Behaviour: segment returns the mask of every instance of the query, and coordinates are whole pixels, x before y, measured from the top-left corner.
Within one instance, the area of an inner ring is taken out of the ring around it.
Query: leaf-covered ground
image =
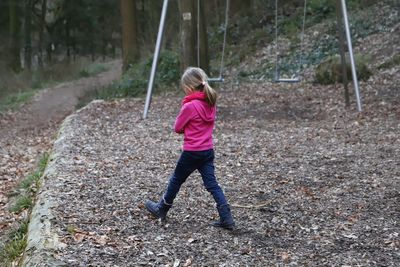
[[[373,76],[374,83],[361,83],[364,112],[357,113],[354,107],[346,111],[343,105],[341,86],[313,86],[309,84],[281,85],[262,83],[238,85],[224,84],[219,88],[219,111],[215,132],[217,176],[231,204],[238,228],[232,232],[213,228],[207,224],[218,216],[212,198],[204,188],[197,173],[191,176],[183,187],[170,212],[168,223],[164,225],[150,217],[143,205],[146,198],[157,199],[163,191],[180,153],[182,137],[172,132],[172,126],[180,105],[180,96],[169,95],[154,98],[150,115],[146,121],[141,119],[143,100],[126,100],[115,102],[96,102],[71,117],[64,130],[65,134],[59,144],[63,153],[58,155],[53,163],[56,175],[46,179],[44,186],[54,202],[52,226],[63,244],[56,254],[57,259],[71,266],[258,266],[282,265],[317,266],[398,266],[400,262],[400,241],[399,237],[400,199],[400,98],[397,83],[400,77],[399,69],[392,69]]]
[[[400,266],[399,208],[400,192],[400,69],[398,65],[382,69],[377,68],[400,54],[399,37],[400,24],[396,24],[392,29],[357,40],[355,51],[369,54],[374,75],[360,86],[364,111],[356,113],[353,94],[351,110],[344,109],[342,86],[314,86],[308,83],[287,86],[268,83],[239,83],[235,78],[239,70],[257,68],[259,61],[267,61],[274,57],[272,47],[258,51],[253,58],[247,58],[238,69],[229,69],[226,83],[219,87],[218,119],[215,132],[217,176],[231,204],[238,228],[232,233],[207,226],[210,221],[218,217],[211,197],[204,189],[198,174],[194,174],[183,187],[169,215],[168,224],[162,225],[150,217],[142,205],[147,198],[157,199],[161,194],[180,154],[181,136],[172,133],[172,125],[179,108],[180,96],[168,95],[154,98],[149,119],[142,121],[143,100],[126,100],[108,103],[95,103],[71,117],[66,127],[73,132],[54,145],[63,151],[52,164],[56,171],[54,176],[48,176],[44,182],[41,192],[56,204],[52,209],[51,227],[58,235],[61,243],[54,255],[69,266],[268,266],[275,265],[322,266]],[[7,211],[12,186],[32,169],[40,153],[47,151],[51,145],[59,120],[73,109],[73,105],[67,106],[60,117],[48,108],[52,101],[44,103],[44,123],[39,123],[29,110],[0,116],[0,229],[3,233],[20,217],[25,217],[26,213],[15,215]],[[307,83],[312,81],[313,68],[304,72]]]
[[[15,200],[15,196],[19,194],[18,183],[36,170],[39,160],[43,154],[50,151],[59,127],[64,118],[74,111],[79,99],[86,91],[91,90],[108,85],[121,74],[121,62],[117,60],[107,63],[111,69],[93,77],[82,78],[78,80],[61,83],[56,86],[42,90],[30,101],[22,106],[19,110],[0,113],[0,249],[2,249],[4,244],[9,240],[9,233],[18,228],[18,224],[27,219],[29,215],[27,211],[17,214],[10,212],[10,208],[14,205]],[[0,266],[3,260],[0,256]]]

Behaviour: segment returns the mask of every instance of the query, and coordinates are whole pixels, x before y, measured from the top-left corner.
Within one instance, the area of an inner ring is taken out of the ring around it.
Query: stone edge
[[[38,194],[33,208],[30,217],[27,236],[27,245],[23,257],[21,265],[25,267],[38,266],[67,266],[67,264],[60,261],[56,258],[57,251],[67,246],[59,240],[59,236],[54,229],[54,222],[55,218],[52,213],[52,209],[57,205],[51,193],[52,189],[50,180],[57,178],[58,172],[56,163],[61,159],[65,148],[65,139],[74,132],[72,122],[75,117],[79,115],[83,110],[91,108],[91,106],[104,102],[103,100],[94,100],[84,107],[65,118],[58,132],[56,141],[55,141],[44,173],[40,179],[41,187]]]

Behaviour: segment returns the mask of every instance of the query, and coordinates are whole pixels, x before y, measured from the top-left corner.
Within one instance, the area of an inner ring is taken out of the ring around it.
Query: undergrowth
[[[83,68],[79,71],[79,76],[82,77],[88,77],[96,75],[102,72],[110,70],[109,69],[109,67],[107,65],[99,63],[93,63]]]
[[[5,111],[18,109],[22,104],[28,102],[36,92],[40,89],[46,88],[58,83],[67,81],[96,75],[109,69],[109,68],[105,63],[93,62],[89,63],[85,61],[79,61],[81,62],[69,63],[55,63],[46,67],[33,70],[31,72],[25,71],[16,74],[6,73],[8,72],[1,73],[0,81],[4,82],[4,84],[0,84],[0,113]]]
[[[131,66],[123,75],[121,79],[104,88],[99,88],[86,93],[83,97],[80,98],[76,108],[82,107],[94,99],[100,99],[107,100],[130,97],[140,97],[146,94],[147,87],[152,63],[152,57],[151,57]],[[180,78],[180,68],[179,55],[175,52],[167,50],[161,53],[158,64],[157,71],[154,83],[154,93],[163,92],[176,89]]]
[[[21,219],[17,221],[12,230],[8,233],[6,242],[4,244],[0,244],[0,266],[16,266],[22,255],[27,245],[27,237],[29,221],[29,215],[32,209],[38,188],[40,187],[40,179],[43,174],[48,161],[49,154],[45,153],[41,158],[38,165],[37,170],[30,174],[22,180],[14,190],[14,199],[13,203],[9,209],[11,212],[20,215]],[[27,210],[27,214],[23,215],[21,214]]]
[[[378,66],[378,69],[388,69],[393,67],[398,66],[400,65],[400,54],[396,54],[398,55],[395,55],[387,61]]]
[[[335,6],[334,1],[322,0],[308,1],[306,22],[305,39],[306,48],[302,55],[300,47],[292,37],[295,31],[295,24],[290,22],[297,21],[302,14],[298,11],[294,17],[284,16],[279,17],[280,29],[279,36],[285,37],[291,41],[289,50],[285,53],[284,58],[280,58],[279,69],[281,74],[290,75],[295,75],[302,69],[312,66],[318,65],[326,59],[339,53],[339,47],[337,37]],[[376,33],[389,32],[392,27],[399,22],[399,12],[396,6],[396,1],[390,0],[377,2],[370,0],[365,1],[353,0],[347,2],[352,41],[356,47],[363,38]],[[238,72],[238,79],[243,80],[258,80],[273,79],[275,72],[275,58],[267,58],[266,61],[255,69],[244,69]],[[382,64],[379,68],[386,68],[397,65],[398,59],[397,57]],[[244,49],[251,53],[251,48],[245,47]],[[241,62],[233,58],[235,64]],[[266,35],[271,34],[271,32],[266,32]],[[298,32],[301,31],[297,26]],[[271,49],[275,49],[274,45]]]
[[[21,105],[29,100],[36,92],[36,90],[32,89],[33,90],[24,91],[12,92],[8,93],[3,90],[3,94],[2,92],[1,94],[2,90],[0,90],[0,113],[9,109],[14,110],[21,106]]]

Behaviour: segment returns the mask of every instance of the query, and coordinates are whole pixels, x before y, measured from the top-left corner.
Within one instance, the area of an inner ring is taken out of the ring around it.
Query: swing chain
[[[207,80],[214,82],[221,82],[224,80],[223,77],[224,61],[226,45],[227,36],[228,20],[230,4],[230,0],[226,0],[225,17],[224,28],[223,44],[222,48],[220,65],[219,72],[219,77],[215,78],[210,78]],[[200,1],[202,0],[197,0],[197,63],[199,68],[200,66],[200,7],[201,9]]]
[[[305,26],[306,18],[307,0],[304,0],[303,14],[302,29],[300,37],[300,46],[299,65],[296,77],[294,78],[286,79],[280,78],[279,69],[279,61],[278,40],[278,0],[275,0],[275,46],[276,54],[275,75],[275,82],[299,82],[300,80],[300,73],[302,69],[304,57],[304,44]]]

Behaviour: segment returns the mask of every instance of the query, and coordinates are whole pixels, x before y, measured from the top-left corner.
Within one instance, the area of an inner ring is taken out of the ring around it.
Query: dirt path
[[[95,76],[63,83],[53,87],[42,90],[28,103],[22,106],[18,111],[8,113],[0,117],[0,229],[2,233],[18,218],[8,212],[9,198],[10,192],[17,182],[28,174],[36,165],[42,154],[49,151],[60,124],[65,117],[74,111],[80,97],[86,92],[109,84],[121,75],[121,62],[118,60],[109,63],[109,70]]]
[[[216,146],[216,174],[232,206],[232,212],[237,224],[236,231],[228,232],[208,226],[209,222],[218,218],[212,198],[204,188],[198,173],[193,174],[182,187],[164,226],[150,217],[142,202],[149,198],[156,200],[162,193],[180,152],[182,137],[173,133],[171,127],[179,110],[180,97],[171,95],[153,98],[151,111],[147,120],[141,120],[142,100],[135,99],[93,103],[68,118],[52,151],[53,156],[29,226],[28,243],[24,260],[32,266],[39,264],[49,266],[319,266],[399,266],[400,259],[398,234],[400,170],[400,140],[398,136],[400,117],[400,97],[385,98],[384,93],[397,91],[393,83],[386,89],[382,80],[399,81],[400,70],[374,75],[376,82],[361,83],[365,108],[363,113],[356,113],[354,102],[350,110],[344,110],[342,98],[337,97],[338,86],[314,86],[309,83],[282,85],[267,83],[239,84],[225,83],[219,88],[218,119],[214,135]]]

